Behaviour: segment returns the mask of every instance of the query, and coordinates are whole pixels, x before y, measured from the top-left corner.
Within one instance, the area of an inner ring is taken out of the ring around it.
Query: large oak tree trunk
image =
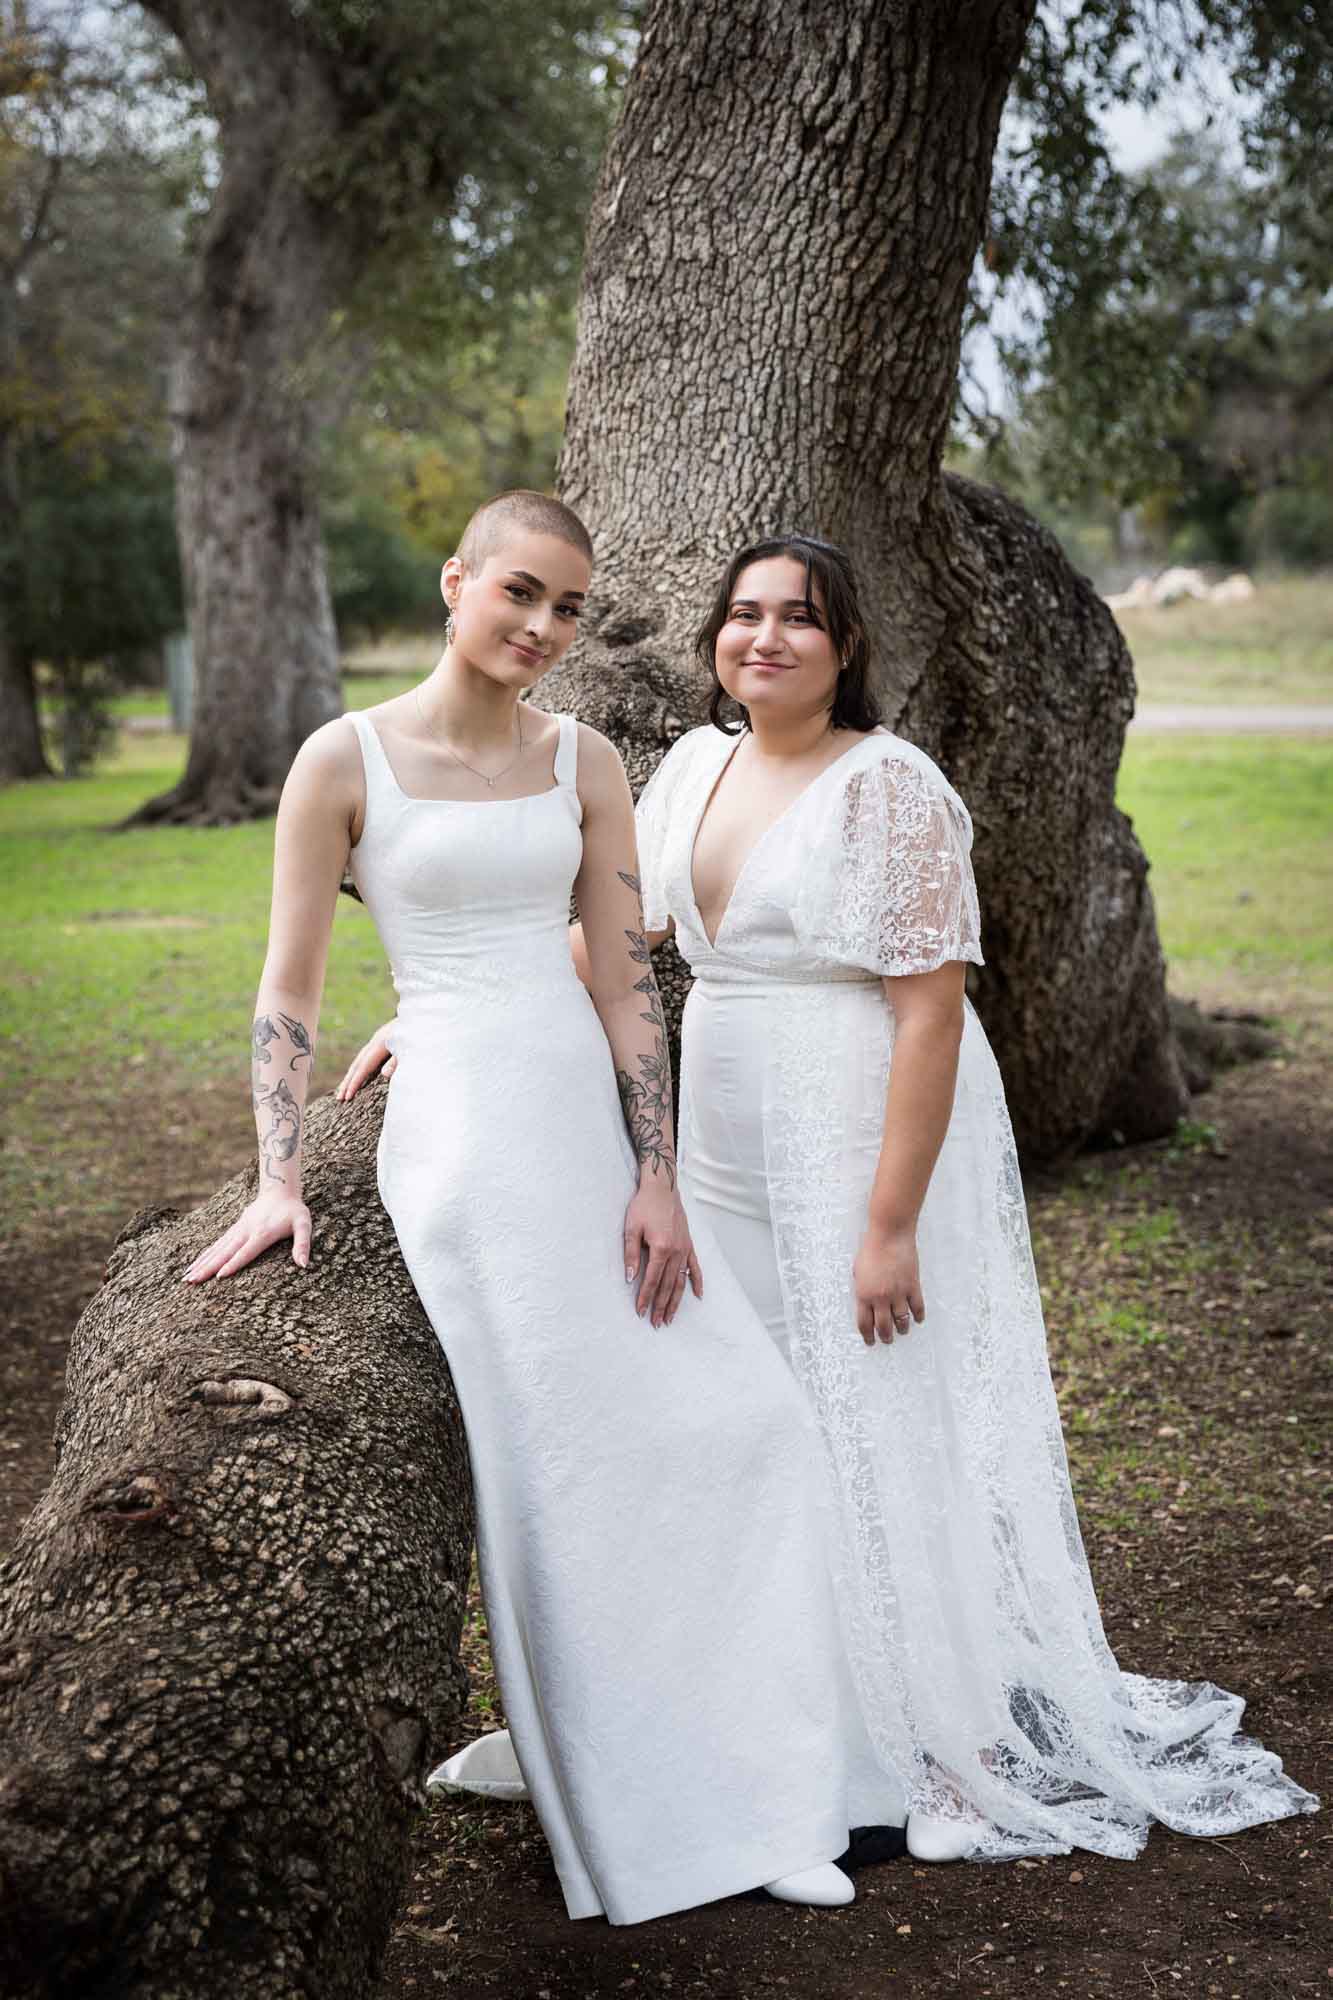
[[[560,490],[592,526],[599,555],[588,641],[548,685],[543,698],[609,731],[640,782],[676,733],[702,719],[706,688],[692,661],[692,638],[727,553],[755,535],[798,526],[842,541],[855,559],[871,615],[887,717],[941,761],[974,811],[987,966],[974,988],[1006,1076],[1019,1139],[1029,1157],[1052,1157],[1107,1129],[1134,1139],[1169,1130],[1187,1101],[1166,1018],[1163,969],[1143,856],[1114,802],[1114,780],[1134,690],[1130,659],[1109,615],[1041,529],[1007,501],[942,474],[969,272],[983,233],[997,123],[1034,0],[972,0],[942,8],[879,0],[801,0],[776,12],[762,0],[661,0],[652,10],[591,216]]]
[[[253,1176],[240,1176],[188,1219],[151,1211],[127,1229],[73,1341],[56,1476],[0,1576],[0,1991],[39,2000],[364,2000],[372,1991],[405,1875],[409,1826],[465,1695],[458,1653],[471,1546],[471,1493],[462,1427],[444,1358],[406,1274],[373,1181],[382,1089],[344,1111],[326,1100],[309,1118],[308,1187],[317,1227],[310,1269],[299,1273],[284,1247],[226,1283],[192,1291],[179,1273],[249,1198]]]
[[[331,314],[350,286],[355,266],[354,236],[306,193],[301,164],[335,142],[341,114],[328,79],[289,11],[260,0],[146,0],[178,34],[219,112],[223,166],[200,244],[182,323],[171,400],[177,471],[177,520],[193,647],[196,689],[188,763],[181,782],[142,809],[136,818],[218,824],[272,812],[293,756],[307,735],[342,710],[337,647],[316,489],[323,365]]]

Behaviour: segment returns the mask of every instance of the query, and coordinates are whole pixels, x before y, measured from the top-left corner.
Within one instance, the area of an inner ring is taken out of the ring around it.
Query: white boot
[[[783,1877],[763,1885],[769,1895],[780,1901],[807,1906],[830,1907],[845,1906],[854,1900],[855,1891],[852,1881],[838,1866],[832,1862]]]

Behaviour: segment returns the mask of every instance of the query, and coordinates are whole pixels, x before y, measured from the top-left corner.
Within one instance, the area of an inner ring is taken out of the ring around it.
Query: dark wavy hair
[[[870,683],[871,653],[851,562],[844,550],[835,544],[800,532],[768,537],[741,548],[730,560],[711,607],[696,637],[696,654],[714,684],[708,710],[710,722],[728,734],[750,726],[748,711],[728,694],[717,675],[715,649],[717,636],[727,621],[735,588],[742,572],[752,563],[786,555],[803,565],[805,572],[805,600],[808,613],[827,633],[842,664],[831,705],[831,727],[870,731],[881,723],[881,712]],[[728,705],[739,711],[739,718],[723,719]],[[814,599],[817,582],[823,608]]]

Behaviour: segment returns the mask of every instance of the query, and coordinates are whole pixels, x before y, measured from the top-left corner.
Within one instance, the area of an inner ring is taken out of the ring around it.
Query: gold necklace
[[[413,691],[419,716],[427,730],[432,736],[460,766],[479,778],[490,788],[516,766],[523,753],[523,742],[521,724],[521,711],[516,707],[515,714],[517,733],[517,753],[510,763],[491,777],[467,763],[435,729],[426,715],[420,699],[420,687]]]

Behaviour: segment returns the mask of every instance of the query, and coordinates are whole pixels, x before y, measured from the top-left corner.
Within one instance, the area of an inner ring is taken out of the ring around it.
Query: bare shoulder
[[[628,786],[623,760],[618,750],[608,737],[589,725],[577,721],[578,777],[579,790],[586,800],[591,791],[601,796],[617,795]]]
[[[304,740],[294,759],[284,789],[284,800],[292,804],[317,801],[336,812],[357,810],[364,794],[364,777],[360,743],[351,717],[345,714],[321,726]]]

